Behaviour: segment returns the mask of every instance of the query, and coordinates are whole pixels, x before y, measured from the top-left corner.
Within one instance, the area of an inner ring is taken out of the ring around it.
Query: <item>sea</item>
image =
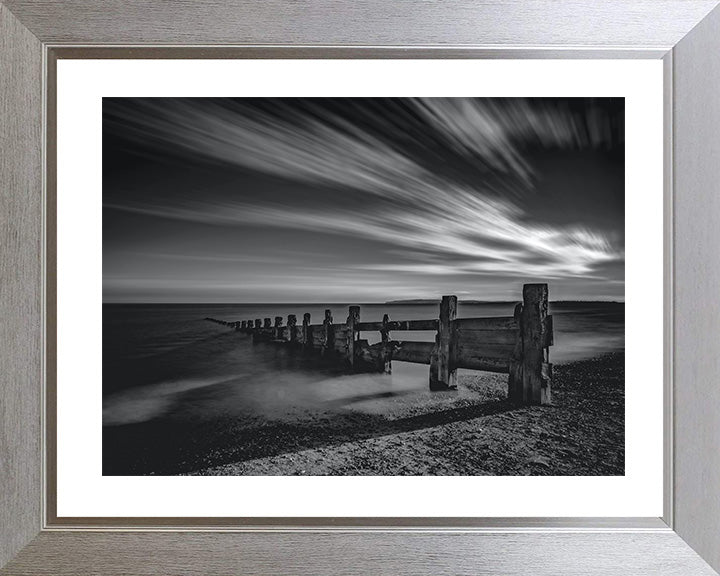
[[[375,374],[347,375],[319,365],[284,347],[271,344],[253,344],[249,336],[208,321],[208,317],[230,321],[238,321],[295,314],[300,324],[304,313],[310,312],[313,324],[321,324],[326,307],[331,309],[335,323],[344,323],[348,313],[348,304],[103,304],[103,427],[130,425],[167,417],[206,421],[220,416],[286,418],[300,411],[347,410],[361,397],[387,394],[388,390],[401,394],[426,393],[428,384],[428,366],[395,361],[391,375]],[[550,361],[555,365],[596,357],[606,353],[624,350],[625,330],[624,304],[613,302],[559,302],[549,304],[554,326],[554,345],[550,350]],[[393,320],[415,320],[437,318],[438,304],[361,304],[361,321],[379,321],[385,313]],[[460,303],[457,317],[511,316],[514,303]],[[394,332],[390,337],[403,340],[434,341],[435,332]],[[379,333],[362,333],[361,337],[373,343],[379,339]]]

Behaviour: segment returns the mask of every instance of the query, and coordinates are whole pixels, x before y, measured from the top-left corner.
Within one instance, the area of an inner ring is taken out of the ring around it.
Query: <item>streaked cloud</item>
[[[544,220],[527,208],[543,172],[534,163],[528,148],[589,150],[610,148],[623,138],[621,117],[590,101],[560,105],[547,101],[452,98],[402,100],[401,121],[390,129],[368,119],[374,111],[359,103],[355,121],[317,100],[295,104],[276,100],[272,106],[246,106],[242,101],[222,99],[112,99],[105,104],[106,128],[127,141],[175,159],[177,164],[199,158],[228,167],[336,191],[321,206],[308,206],[290,192],[280,201],[255,196],[249,202],[240,183],[236,190],[208,190],[172,197],[167,194],[151,195],[127,194],[128,200],[117,189],[103,205],[107,210],[206,225],[230,227],[255,226],[375,240],[387,246],[384,257],[375,262],[348,263],[349,270],[401,273],[409,277],[442,275],[614,281],[619,279],[606,273],[608,263],[624,261],[622,224],[612,231],[583,222],[560,223]],[[206,262],[253,264],[252,255],[195,254],[191,257]],[[182,257],[165,253],[168,259]]]
[[[454,256],[453,262],[445,265],[434,263],[405,265],[401,263],[384,266],[421,273],[442,270],[482,275],[505,274],[559,278],[571,276],[594,276],[595,267],[604,262],[623,259],[623,252],[604,236],[582,228],[562,228],[524,222],[519,207],[499,200],[468,196],[459,191],[454,194],[437,194],[432,203],[393,211],[350,212],[339,210],[326,213],[276,206],[245,205],[240,202],[213,203],[201,202],[170,206],[128,206],[110,205],[106,207],[149,215],[216,225],[237,226],[252,224],[378,239],[404,248],[406,255],[415,251],[415,260],[427,260],[430,253],[440,260]],[[498,246],[496,240],[502,240],[502,247]]]

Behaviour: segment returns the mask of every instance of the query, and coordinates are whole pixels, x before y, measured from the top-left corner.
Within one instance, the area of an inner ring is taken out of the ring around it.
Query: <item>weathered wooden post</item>
[[[325,309],[325,318],[323,323],[324,327],[324,345],[322,349],[322,354],[324,355],[329,353],[333,351],[334,347],[334,336],[333,319],[332,314],[330,309]]]
[[[267,329],[271,329],[272,327],[272,322],[270,318],[264,318],[263,323],[264,321],[264,325],[263,327]]]
[[[274,320],[273,340],[280,340],[282,336],[282,328],[283,318],[280,316],[276,316]]]
[[[247,329],[247,322],[246,320],[242,320],[240,324],[240,328],[242,331],[246,331]]]
[[[241,329],[241,323],[242,322],[238,321],[234,323],[235,332],[236,331],[240,331]]]
[[[262,320],[257,318],[254,322],[254,329],[250,329],[253,344],[254,344],[260,341],[260,332],[262,325]],[[252,324],[252,321],[249,323]]]
[[[552,342],[552,327],[548,319],[548,284],[526,284],[523,288],[523,303],[521,317],[522,361],[522,404],[551,404],[551,393],[552,365],[548,362],[547,349]]]
[[[443,296],[440,306],[440,311],[436,344],[431,357],[429,388],[434,391],[439,390],[445,390],[456,387],[456,371],[451,364],[452,356],[452,323],[457,313],[457,296]]]
[[[381,361],[383,365],[383,372],[386,374],[392,374],[392,357],[390,345],[389,314],[384,314],[383,316],[381,332],[382,350],[381,355],[382,353]]]
[[[359,321],[360,313],[360,306],[349,306],[349,314],[346,323],[347,332],[346,335],[346,360],[352,370],[354,368],[355,360],[356,325]]]
[[[302,343],[305,348],[312,348],[312,328],[310,327],[311,321],[311,313],[305,313],[303,317],[302,334]]]
[[[295,314],[289,314],[287,320],[287,335],[286,340],[292,344],[296,343],[296,331],[297,319]]]

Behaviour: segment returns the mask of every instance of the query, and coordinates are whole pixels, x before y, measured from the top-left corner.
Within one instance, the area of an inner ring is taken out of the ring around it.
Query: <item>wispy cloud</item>
[[[410,265],[399,263],[396,269],[434,274],[440,270],[482,275],[505,274],[547,277],[594,276],[598,264],[623,258],[623,252],[604,236],[582,228],[567,228],[523,222],[522,213],[517,206],[495,199],[468,197],[459,192],[437,198],[442,205],[433,204],[424,208],[359,212],[336,210],[324,213],[280,206],[246,205],[241,202],[197,202],[171,206],[132,206],[110,205],[106,207],[166,218],[229,226],[256,225],[364,237],[403,247],[406,254],[417,250],[415,260],[426,260],[431,257],[441,261],[453,255],[452,262],[441,264],[434,262]]]
[[[535,169],[524,151],[529,142],[564,148],[604,147],[619,136],[617,122],[600,110],[589,107],[580,112],[521,100],[508,102],[468,99],[422,99],[407,101],[408,114],[428,127],[428,137],[419,154],[417,141],[403,148],[403,134],[390,139],[363,124],[310,104],[292,114],[280,114],[257,107],[251,115],[246,108],[227,102],[187,99],[141,99],[128,104],[115,99],[108,106],[108,122],[133,141],[172,151],[183,158],[202,158],[295,181],[337,190],[337,198],[321,208],[308,208],[288,197],[286,203],[246,202],[241,189],[221,196],[199,193],[197,198],[160,202],[151,199],[106,203],[105,208],[166,218],[226,226],[259,225],[375,239],[394,246],[412,260],[399,258],[397,263],[360,264],[367,269],[403,271],[410,274],[458,274],[597,279],[604,264],[624,259],[622,240],[605,231],[582,225],[561,225],[535,220],[519,200],[534,193]],[[449,147],[468,162],[477,161],[479,167],[475,184],[464,183],[422,161],[437,148]],[[366,201],[350,206],[343,201],[343,191],[360,191]]]

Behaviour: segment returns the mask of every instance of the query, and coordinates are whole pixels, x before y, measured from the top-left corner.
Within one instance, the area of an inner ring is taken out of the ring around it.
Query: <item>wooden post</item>
[[[265,318],[264,321],[264,328],[268,329],[272,328],[272,322],[270,318]]]
[[[312,329],[310,328],[311,320],[311,313],[305,313],[303,317],[302,336],[302,343],[305,348],[312,348]]]
[[[356,330],[355,325],[359,322],[360,312],[360,306],[349,306],[349,314],[346,323],[347,330],[346,339],[346,360],[352,370],[354,368],[355,360],[355,350]]]
[[[248,321],[245,320],[241,321],[240,326],[241,330],[245,331],[247,328],[247,322]]]
[[[254,344],[260,341],[260,332],[262,325],[262,320],[257,318],[254,322],[254,329],[250,329],[253,344]],[[249,323],[252,324],[252,321]]]
[[[431,358],[430,375],[430,390],[445,390],[456,387],[456,371],[452,365],[452,323],[457,313],[457,296],[443,296],[440,306],[440,311],[436,344]]]
[[[280,316],[276,316],[275,319],[273,335],[273,339],[277,340],[281,339],[282,333],[282,328],[283,318]]]
[[[382,367],[385,374],[392,374],[392,357],[390,345],[390,341],[389,318],[388,314],[383,314],[383,325],[381,330],[382,352],[382,356],[381,361],[383,365]]]
[[[547,327],[546,322],[548,307],[548,284],[526,284],[523,288],[523,304],[521,316],[522,348],[522,403],[527,404],[551,404],[551,391],[552,365],[546,362],[547,343],[552,340],[546,336]]]
[[[330,309],[325,309],[325,318],[323,323],[325,332],[324,345],[322,349],[322,353],[323,355],[333,351],[334,347],[334,336],[333,319],[332,314]]]
[[[296,315],[290,314],[287,319],[288,333],[286,340],[292,343],[296,343],[296,328],[297,320]]]

